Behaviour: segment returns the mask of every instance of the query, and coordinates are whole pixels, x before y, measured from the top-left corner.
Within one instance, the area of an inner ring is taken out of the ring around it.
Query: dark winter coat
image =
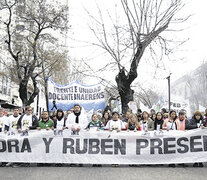
[[[29,127],[29,129],[36,129],[38,125],[38,118],[34,115],[32,115],[32,126]],[[22,123],[21,122],[23,118],[23,116],[26,114],[21,115],[21,116],[18,121],[17,125],[17,129],[21,129]]]
[[[202,120],[198,121],[193,117],[192,119],[188,120],[188,122],[186,124],[186,128],[187,130],[199,128],[203,125],[204,127],[206,124],[205,120]],[[199,123],[199,127],[198,125]]]

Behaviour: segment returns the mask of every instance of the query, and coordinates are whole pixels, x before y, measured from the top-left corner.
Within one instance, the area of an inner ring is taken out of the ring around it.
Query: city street
[[[207,1],[179,0],[171,0],[167,1],[159,0],[89,0],[0,0],[0,174],[0,180],[174,180],[207,180],[207,53],[206,49],[207,35],[206,31]]]
[[[109,166],[97,167],[86,166],[82,167],[37,167],[18,167],[20,168],[4,167],[0,168],[0,179],[5,180],[14,180],[18,179],[25,180],[23,179],[36,180],[46,179],[49,180],[54,180],[58,179],[65,180],[75,179],[88,180],[98,180],[117,179],[121,180],[122,179],[126,180],[127,179],[131,180],[136,179],[144,179],[175,180],[173,179],[180,180],[206,180],[207,172],[207,164],[202,168],[192,168],[192,164],[187,167],[183,168],[183,167],[170,168],[166,166],[147,166],[131,167],[127,166],[113,167]]]

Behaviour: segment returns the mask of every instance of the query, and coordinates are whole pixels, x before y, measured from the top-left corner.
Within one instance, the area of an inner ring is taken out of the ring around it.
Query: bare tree
[[[191,108],[192,113],[196,110],[200,109],[199,108],[199,105],[201,105],[205,107],[207,103],[207,68],[207,64],[205,61],[200,67],[195,70],[190,74],[185,76],[186,82],[186,87],[185,85],[186,90],[185,94],[186,98],[189,98],[189,100]]]
[[[181,0],[172,0],[168,1],[158,0],[147,0],[143,1],[139,0],[121,0],[121,2],[122,10],[116,10],[115,16],[114,20],[108,12],[110,21],[111,20],[113,28],[113,32],[111,34],[111,29],[109,29],[104,20],[103,14],[100,8],[98,6],[99,18],[97,18],[89,12],[88,13],[92,21],[92,25],[88,25],[96,38],[98,42],[92,44],[101,48],[109,54],[114,61],[104,67],[110,67],[116,64],[119,72],[115,79],[117,84],[118,90],[121,98],[122,108],[124,114],[128,108],[128,103],[133,100],[134,90],[131,89],[131,85],[137,77],[137,69],[140,62],[147,47],[149,48],[152,54],[160,53],[162,60],[163,55],[167,55],[171,53],[173,49],[167,48],[171,40],[168,40],[163,32],[172,31],[169,27],[170,23],[181,23],[187,20],[187,18],[175,18],[175,15],[182,9],[184,5]],[[121,15],[124,10],[124,17],[120,17],[117,12]],[[162,47],[157,51],[156,47]],[[129,71],[126,70],[129,65]],[[128,22],[124,25],[123,22]],[[157,62],[159,61],[155,59]],[[122,23],[121,25],[120,20]]]
[[[83,60],[74,59],[70,57],[70,65],[68,73],[68,82],[71,82],[76,80],[82,83],[84,83],[85,80],[87,76],[86,73],[87,72],[89,71],[88,68]]]
[[[23,106],[28,105],[32,103],[39,92],[38,86],[36,80],[39,74],[38,70],[41,69],[41,61],[38,57],[38,46],[42,41],[47,42],[48,46],[54,39],[54,31],[61,32],[67,30],[67,6],[59,6],[49,3],[45,0],[36,0],[26,1],[22,4],[22,2],[15,0],[4,0],[0,2],[0,6],[2,11],[6,11],[8,18],[4,20],[5,29],[7,34],[5,43],[7,44],[7,49],[9,53],[13,59],[15,72],[17,76],[19,87],[19,95],[22,101]],[[28,97],[28,84],[31,79],[33,87],[33,91],[30,97]],[[16,22],[21,22],[25,25],[16,24]]]
[[[152,108],[155,103],[157,103],[157,102],[159,99],[159,95],[151,89],[146,89],[141,87],[143,86],[139,86],[139,90],[140,89],[137,93],[134,94],[135,97],[136,95],[139,100],[140,101],[146,106],[149,108]]]
[[[200,68],[199,78],[198,82],[200,83],[201,88],[200,88],[201,90],[199,94],[199,100],[201,105],[205,107],[207,104],[207,61],[205,62],[203,62]]]
[[[40,47],[38,52],[38,56],[41,61],[41,69],[38,76],[40,77],[39,83],[43,85],[45,94],[46,103],[47,111],[48,109],[48,96],[47,81],[49,77],[53,79],[54,81],[59,83],[60,84],[64,84],[68,83],[68,65],[69,63],[66,51],[62,52],[58,52],[55,48],[50,48],[50,50],[44,50]]]

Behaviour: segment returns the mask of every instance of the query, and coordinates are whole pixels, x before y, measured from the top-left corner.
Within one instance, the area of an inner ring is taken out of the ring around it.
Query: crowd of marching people
[[[139,110],[138,108],[137,113],[133,113],[130,108],[125,114],[120,114],[117,112],[111,112],[110,108],[106,108],[103,112],[98,112],[93,114],[88,118],[86,113],[83,113],[81,105],[75,104],[73,108],[65,112],[61,108],[49,113],[46,111],[41,112],[39,119],[32,113],[32,107],[28,105],[25,109],[24,114],[22,108],[14,108],[12,113],[10,116],[7,109],[0,108],[0,132],[5,133],[9,135],[21,134],[23,136],[27,136],[30,130],[53,130],[55,135],[61,135],[65,129],[70,129],[72,134],[78,135],[81,130],[86,130],[88,131],[92,129],[97,130],[118,131],[116,132],[125,131],[141,131],[146,134],[152,131],[156,131],[160,132],[174,130],[179,130],[183,131],[192,129],[201,128],[207,127],[207,108],[203,114],[199,111],[195,111],[191,118],[187,118],[185,110],[178,113],[174,110],[167,112],[165,108],[161,109],[161,111],[156,113],[154,109],[151,109],[150,112]],[[203,163],[194,163],[193,167],[203,167]]]

